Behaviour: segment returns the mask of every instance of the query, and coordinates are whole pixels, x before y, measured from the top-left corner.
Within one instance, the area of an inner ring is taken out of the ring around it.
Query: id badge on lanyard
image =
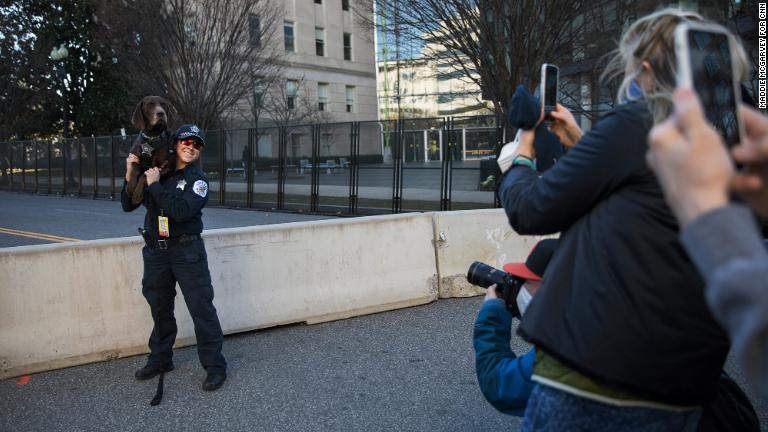
[[[170,237],[169,226],[169,218],[164,216],[163,210],[162,209],[158,218],[158,233],[159,237],[167,238]]]

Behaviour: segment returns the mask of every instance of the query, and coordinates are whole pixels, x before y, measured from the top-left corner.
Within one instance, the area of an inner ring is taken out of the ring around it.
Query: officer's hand
[[[160,169],[156,167],[155,167],[148,169],[145,173],[148,186],[160,180]]]
[[[496,290],[497,286],[498,285],[494,284],[487,288],[486,293],[484,300],[485,301],[486,301],[499,298],[497,293]]]
[[[137,164],[141,163],[139,157],[131,153],[129,153],[127,158],[126,159],[126,172],[125,179],[126,181],[130,181],[132,177],[133,173],[132,164]]]

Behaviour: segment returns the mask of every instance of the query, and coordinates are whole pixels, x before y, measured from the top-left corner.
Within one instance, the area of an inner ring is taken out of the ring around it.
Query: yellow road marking
[[[0,233],[32,238],[51,241],[56,242],[62,242],[81,241],[78,239],[52,235],[48,234],[32,232],[0,227]]]

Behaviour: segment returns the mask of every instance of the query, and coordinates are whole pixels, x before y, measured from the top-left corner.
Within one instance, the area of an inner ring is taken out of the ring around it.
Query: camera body
[[[526,279],[518,277],[481,262],[475,260],[470,266],[467,273],[467,280],[472,284],[486,289],[493,284],[497,285],[499,294],[504,301],[507,308],[514,317],[520,318],[521,314],[517,305],[516,298]]]

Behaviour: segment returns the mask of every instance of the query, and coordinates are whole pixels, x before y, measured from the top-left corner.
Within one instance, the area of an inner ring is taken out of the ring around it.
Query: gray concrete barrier
[[[440,213],[405,214],[214,230],[204,232],[219,318],[226,334],[298,322],[314,323],[428,303],[440,297],[472,295],[478,293],[462,279],[470,262],[478,259],[499,266],[507,260],[524,258],[532,242],[517,236],[507,225],[503,212],[499,209]],[[141,253],[142,241],[136,237],[0,249],[0,379],[19,375],[143,353],[152,324],[148,308],[141,292],[142,262]],[[177,297],[176,317],[179,329],[176,346],[194,344],[193,326],[180,293]]]

